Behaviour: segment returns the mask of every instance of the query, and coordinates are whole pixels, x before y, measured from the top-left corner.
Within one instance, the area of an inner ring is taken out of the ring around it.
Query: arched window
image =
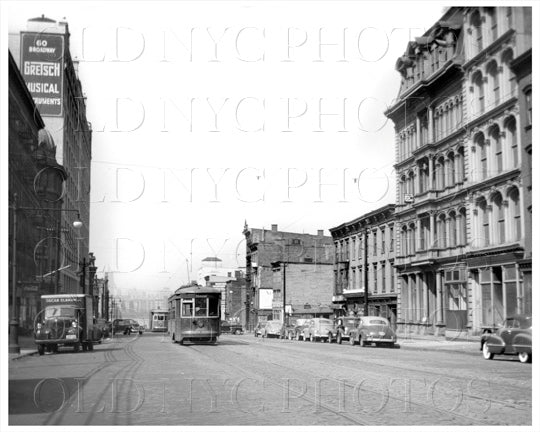
[[[458,150],[457,154],[456,169],[456,181],[459,182],[464,182],[465,178],[465,162],[464,151],[465,153],[464,147],[460,147]]]
[[[491,41],[493,42],[498,38],[497,17],[496,8],[494,7],[489,7],[485,8],[486,12],[487,12],[488,18],[488,22],[489,28],[491,35]]]
[[[521,218],[520,199],[519,190],[515,187],[510,190],[508,194],[509,202],[509,216],[511,224],[513,228],[512,235],[513,233],[513,240],[518,241],[521,239]]]
[[[466,215],[466,209],[462,207],[459,211],[458,219],[459,223],[459,227],[458,238],[459,245],[466,245],[467,243],[466,220],[467,222]]]
[[[509,167],[513,168],[517,167],[519,163],[518,142],[518,138],[516,132],[516,119],[512,116],[506,120],[504,125],[505,131],[505,142],[508,156],[508,163]]]
[[[410,255],[414,255],[416,251],[416,228],[414,224],[409,225],[408,236],[409,243],[408,250],[408,254]]]
[[[449,214],[449,224],[448,243],[448,247],[455,247],[457,244],[458,240],[458,236],[456,214],[453,210]]]
[[[441,248],[446,248],[447,246],[447,241],[448,235],[446,227],[446,217],[444,214],[439,217],[438,224],[438,247]]]
[[[503,172],[503,151],[499,128],[496,124],[490,128],[489,132],[490,142],[490,146],[494,149],[495,155],[495,169],[497,174]]]
[[[481,198],[477,203],[478,217],[478,244],[481,248],[487,246],[491,244],[490,234],[489,217],[488,206],[485,198]]]
[[[478,70],[474,75],[472,80],[474,91],[474,96],[476,100],[476,114],[480,114],[484,112],[485,108],[484,84],[482,73]]]
[[[504,205],[502,197],[500,193],[496,193],[492,198],[493,206],[493,215],[494,221],[496,225],[496,238],[494,239],[498,244],[502,244],[506,241]]]
[[[455,157],[453,152],[452,152],[448,155],[447,166],[447,182],[448,186],[454,186],[456,181],[456,172],[455,161]]]
[[[511,70],[511,63],[514,57],[512,49],[507,49],[502,55],[502,61],[503,65],[502,72],[502,77],[503,81],[506,85],[504,92],[505,99],[510,97],[515,94],[516,82],[515,77]]]
[[[473,37],[473,53],[476,54],[483,50],[482,29],[482,22],[480,14],[478,10],[476,10],[472,13],[470,23],[472,27]]]
[[[488,175],[488,160],[487,145],[485,141],[483,133],[480,133],[475,136],[474,141],[478,148],[477,152],[478,156],[478,176],[480,180],[486,179]]]
[[[492,60],[487,67],[487,70],[489,86],[490,98],[493,103],[489,105],[493,107],[500,103],[500,93],[499,74],[497,62]]]
[[[445,187],[445,162],[444,157],[440,157],[437,161],[437,188],[440,189],[444,189]]]
[[[401,255],[403,256],[407,256],[408,254],[408,244],[407,227],[403,225],[401,232],[401,240],[400,244],[401,250]]]

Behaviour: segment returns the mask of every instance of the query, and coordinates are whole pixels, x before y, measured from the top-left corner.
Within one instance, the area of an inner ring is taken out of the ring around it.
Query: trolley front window
[[[193,299],[182,299],[182,306],[181,310],[182,314],[182,317],[189,317],[193,316]]]
[[[181,317],[191,317],[195,316],[200,317],[215,317],[219,316],[219,299],[213,297],[209,298],[205,297],[204,298],[200,298],[190,299],[181,299]]]

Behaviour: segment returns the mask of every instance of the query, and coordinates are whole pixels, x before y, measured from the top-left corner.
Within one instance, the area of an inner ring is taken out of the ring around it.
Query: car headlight
[[[42,327],[42,324],[41,323],[37,323],[36,327],[39,331]]]

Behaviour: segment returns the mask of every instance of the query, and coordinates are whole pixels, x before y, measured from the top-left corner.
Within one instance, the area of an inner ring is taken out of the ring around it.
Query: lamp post
[[[78,229],[83,225],[80,219],[79,211],[74,209],[48,208],[19,207],[17,204],[18,196],[15,192],[13,196],[12,213],[12,225],[13,229],[12,236],[12,306],[11,317],[9,327],[9,353],[20,354],[20,348],[18,339],[19,313],[17,302],[17,234],[18,226],[17,215],[19,211],[68,211],[77,212],[77,220],[73,222],[73,226]]]

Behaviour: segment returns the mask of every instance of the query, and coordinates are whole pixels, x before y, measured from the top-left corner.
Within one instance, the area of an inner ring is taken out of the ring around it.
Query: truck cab
[[[58,294],[54,295],[41,295],[42,309],[35,320],[34,329],[34,339],[41,356],[46,352],[57,352],[60,346],[72,347],[75,352],[80,350],[87,351],[92,351],[94,342],[98,342],[101,338],[101,332],[93,322],[93,307],[91,295],[82,294]]]

